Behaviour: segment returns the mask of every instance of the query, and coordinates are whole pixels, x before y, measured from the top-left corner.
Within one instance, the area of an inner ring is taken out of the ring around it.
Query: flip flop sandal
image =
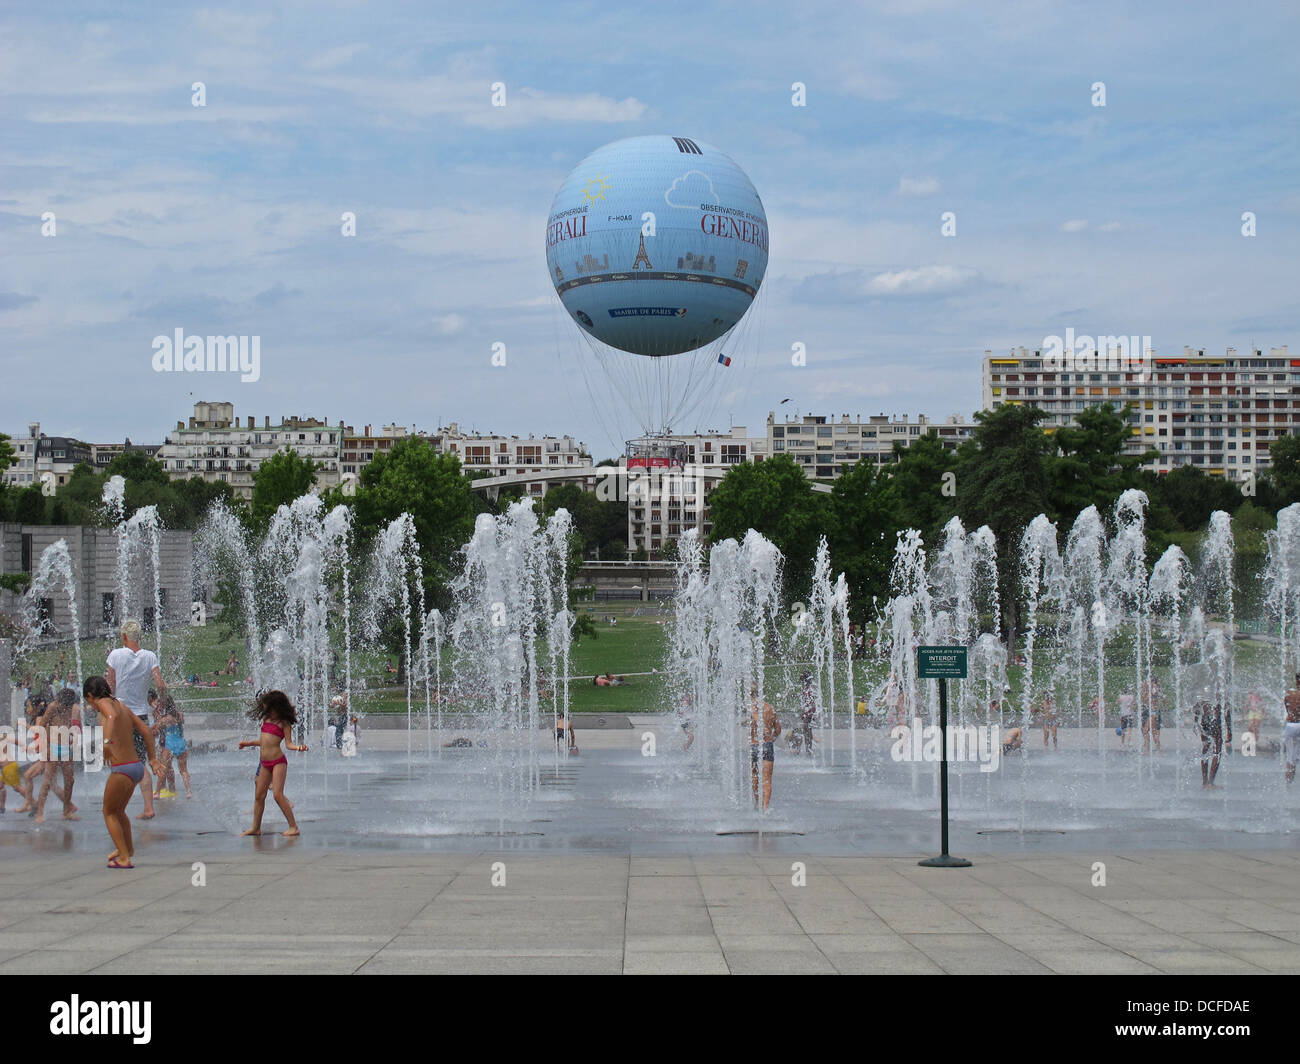
[[[133,869],[134,865],[130,863],[121,864],[117,858],[111,858],[107,864],[107,868],[114,869]]]

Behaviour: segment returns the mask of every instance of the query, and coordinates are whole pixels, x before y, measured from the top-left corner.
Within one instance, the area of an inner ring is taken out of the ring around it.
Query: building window
[[[101,615],[102,623],[107,626],[112,626],[116,623],[115,602],[115,595],[112,593],[103,593],[101,597]]]

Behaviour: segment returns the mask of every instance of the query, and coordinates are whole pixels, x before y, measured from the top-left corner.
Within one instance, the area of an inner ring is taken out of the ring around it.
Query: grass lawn
[[[637,616],[637,604],[596,604],[590,607],[598,633],[571,646],[570,693],[574,713],[621,713],[662,712],[671,708],[663,671],[670,615],[650,611]],[[241,712],[252,695],[244,680],[248,664],[242,639],[221,639],[222,627],[216,623],[200,628],[181,627],[163,633],[163,666],[170,684],[196,671],[207,682],[223,669],[232,651],[241,659],[240,676],[216,675],[217,687],[174,687],[177,700],[192,711]],[[406,713],[405,691],[385,669],[388,654],[353,650],[354,710],[366,713]],[[1277,648],[1254,640],[1238,640],[1234,646],[1238,684],[1277,682]],[[72,646],[66,644],[29,654],[21,671],[47,676],[55,670],[61,651],[65,658],[65,670],[73,667]],[[797,686],[798,665],[791,665],[785,675],[778,666],[768,672],[768,690],[779,711],[794,709],[798,692],[782,689],[787,674]],[[1116,697],[1135,680],[1132,666],[1106,665],[1107,717],[1117,718]],[[866,660],[855,663],[854,693],[867,694],[885,681],[888,663]],[[83,673],[90,676],[103,670],[107,646],[101,638],[82,642]],[[1035,654],[1036,688],[1060,662],[1064,649],[1040,643]],[[1011,712],[1004,720],[1019,720],[1024,669],[1013,665],[1007,671]],[[628,677],[625,686],[599,688],[590,681],[594,674],[609,672]],[[1174,688],[1172,670],[1166,665],[1154,669],[1166,693],[1164,709],[1168,712]],[[1063,682],[1056,693],[1067,723],[1075,721],[1077,712]],[[1090,659],[1083,661],[1085,701],[1092,697],[1095,663]],[[842,688],[843,672],[837,678],[837,698],[847,710],[848,692]],[[422,710],[423,684],[413,689],[414,709]],[[612,627],[602,618],[616,615],[618,624]],[[455,713],[461,707],[446,705],[443,712]]]

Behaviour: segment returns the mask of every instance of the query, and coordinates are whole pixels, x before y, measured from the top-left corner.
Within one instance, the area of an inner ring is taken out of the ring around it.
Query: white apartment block
[[[385,425],[377,432],[369,424],[359,432],[349,426],[344,430],[340,475],[347,480],[358,476],[379,455],[387,453],[400,439],[415,438],[426,440],[438,453],[456,455],[466,473],[489,473],[494,477],[508,476],[525,477],[531,473],[588,470],[592,468],[592,459],[584,444],[570,436],[511,436],[462,431],[458,423],[453,422],[430,433],[395,424]],[[520,482],[526,495],[541,497],[553,479]]]
[[[629,550],[656,551],[691,527],[706,537],[712,531],[707,498],[732,465],[749,461],[759,462],[778,454],[789,454],[809,479],[830,481],[863,459],[879,466],[894,462],[894,442],[907,447],[931,431],[938,435],[946,449],[954,450],[974,432],[975,424],[956,415],[935,423],[922,414],[913,422],[906,416],[833,417],[826,415],[787,416],[778,423],[774,412],[769,412],[764,436],[749,436],[745,426],[734,426],[728,431],[673,437],[670,448],[683,459],[679,476],[663,475],[643,492],[629,492],[628,529]],[[638,464],[631,444],[623,468]]]
[[[1143,467],[1162,474],[1182,465],[1192,465],[1207,473],[1242,481],[1269,468],[1269,443],[1281,435],[1300,433],[1300,359],[1291,359],[1285,346],[1243,354],[1230,347],[1222,357],[1185,347],[1181,356],[1161,356],[1148,349],[1141,359],[1129,361],[1092,352],[1059,361],[1021,347],[1002,357],[985,351],[982,378],[983,406],[990,411],[1004,404],[1034,405],[1046,413],[1043,425],[1049,431],[1072,423],[1078,413],[1088,407],[1110,402],[1118,410],[1131,403],[1128,421],[1132,430],[1125,451],[1135,455],[1154,449],[1158,454]]]
[[[24,488],[36,482],[36,454],[40,431],[40,422],[33,422],[28,427],[28,434],[24,436],[17,433],[11,434],[9,445],[13,451],[15,460],[13,464],[0,471],[0,481],[7,485]]]
[[[237,497],[251,500],[253,487],[253,475],[263,462],[279,452],[292,449],[299,455],[318,463],[316,486],[323,490],[340,484],[340,457],[344,425],[311,418],[285,417],[275,425],[267,415],[259,428],[251,415],[242,426],[235,416],[233,404],[228,402],[198,402],[188,424],[179,421],[157,455],[171,479],[184,479],[199,476],[208,481],[230,483]]]
[[[531,434],[527,437],[462,432],[458,423],[453,422],[434,433],[432,439],[439,452],[457,455],[465,471],[486,470],[497,476],[509,473],[520,475],[551,470],[591,468],[593,463],[585,445],[568,435],[535,437]],[[532,495],[544,495],[545,483],[531,483],[525,491]]]
[[[764,437],[748,437],[745,426],[734,426],[728,431],[678,435],[664,441],[632,441],[621,463],[621,469],[635,478],[628,481],[628,550],[656,551],[692,527],[707,537],[713,528],[707,514],[707,497],[734,464],[763,460],[769,452]]]
[[[56,490],[66,482],[77,464],[92,462],[92,446],[79,440],[60,436],[47,436],[42,432],[39,421],[28,424],[27,436],[15,434],[9,442],[17,462],[0,472],[4,484],[23,489],[48,480]]]
[[[972,434],[976,425],[954,414],[941,422],[934,422],[922,414],[913,422],[906,416],[873,415],[864,420],[860,415],[851,420],[848,414],[842,414],[838,420],[825,415],[806,415],[777,422],[773,413],[768,412],[766,450],[771,454],[788,453],[811,479],[836,480],[845,467],[851,467],[863,459],[882,465],[892,463],[895,442],[907,447],[929,433],[938,435],[946,450],[954,450]]]
[[[343,480],[358,478],[363,470],[379,455],[388,453],[398,440],[410,437],[429,439],[426,433],[408,429],[404,426],[393,424],[384,426],[379,433],[375,433],[372,426],[366,425],[359,434],[352,426],[344,426],[340,459],[340,474]]]

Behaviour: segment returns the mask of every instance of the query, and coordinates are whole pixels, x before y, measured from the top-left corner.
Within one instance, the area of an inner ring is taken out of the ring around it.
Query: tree
[[[0,588],[13,592],[20,596],[26,593],[31,583],[30,573],[22,572],[15,573],[0,573]]]
[[[291,448],[278,452],[261,464],[253,476],[252,515],[254,522],[260,527],[265,527],[279,506],[290,504],[298,498],[311,492],[314,486],[317,463],[302,457]]]
[[[15,508],[15,518],[18,523],[32,525],[45,523],[46,517],[46,500],[39,485],[33,484],[17,493],[17,500]]]
[[[1260,615],[1263,610],[1266,587],[1257,577],[1262,572],[1268,554],[1267,533],[1276,527],[1275,516],[1247,499],[1240,504],[1231,520],[1234,540],[1234,582],[1237,616]]]
[[[789,587],[797,588],[799,578],[810,571],[821,533],[825,526],[829,506],[828,496],[815,492],[799,465],[787,454],[779,454],[761,463],[743,463],[734,466],[711,493],[709,503],[713,527],[710,539],[715,543],[730,538],[740,541],[751,527],[773,542],[785,557]]]
[[[576,484],[562,484],[549,489],[540,502],[541,513],[548,517],[563,507],[571,516],[574,530],[581,536],[583,556],[589,555],[600,549],[603,557],[607,545],[626,536],[627,524],[627,501],[605,501]]]
[[[1260,477],[1270,489],[1272,497],[1268,501],[1271,508],[1276,510],[1295,502],[1300,502],[1300,438],[1290,435],[1283,435],[1272,441],[1267,449],[1272,464]]]
[[[1020,537],[1032,518],[1049,509],[1045,473],[1047,457],[1054,446],[1038,425],[1046,414],[1037,408],[1018,405],[1004,405],[995,410],[975,414],[978,425],[971,438],[962,445],[957,480],[958,511],[967,529],[987,524],[997,539],[999,584],[1004,621],[1003,632],[1013,633],[1018,617],[1015,592],[1019,585],[1017,567]]]
[[[174,498],[169,511],[163,514],[166,525],[173,528],[196,528],[213,504],[218,501],[223,502],[227,508],[237,513],[243,509],[243,503],[229,483],[218,481],[207,481],[200,477],[196,476],[171,482],[170,487]]]
[[[150,481],[165,485],[170,481],[162,463],[152,458],[142,451],[136,450],[129,450],[116,455],[105,469],[108,478],[118,474],[128,481]]]
[[[16,462],[16,455],[9,442],[10,438],[7,434],[0,433],[0,474],[3,474],[8,467]],[[8,518],[11,501],[10,497],[14,494],[0,476],[0,522]]]
[[[477,506],[468,478],[462,474],[460,462],[455,455],[441,454],[427,441],[416,436],[399,440],[388,452],[377,455],[362,472],[356,493],[352,498],[357,536],[366,542],[404,512],[411,513],[421,550],[427,606],[447,607],[446,588],[455,556],[472,535]]]
[[[898,440],[893,444],[895,464],[886,471],[893,486],[894,521],[899,529],[915,528],[921,531],[925,543],[937,542],[939,532],[957,510],[955,496],[944,494],[945,473],[955,472],[958,460],[956,455],[945,449],[937,433],[930,432],[905,447]]]
[[[574,645],[580,645],[581,640],[584,636],[593,639],[599,639],[598,633],[591,614],[586,611],[578,611],[572,631]]]
[[[1242,505],[1243,498],[1238,488],[1224,477],[1208,475],[1196,466],[1183,465],[1160,477],[1157,482],[1160,501],[1166,507],[1181,530],[1191,532],[1201,532],[1208,524],[1211,514],[1218,509],[1233,513]]]
[[[106,517],[102,504],[102,493],[107,474],[96,471],[89,463],[83,462],[74,467],[66,483],[58,490],[58,497],[63,504],[69,522],[76,524],[101,525]]]
[[[1051,513],[1067,528],[1088,505],[1096,505],[1101,512],[1108,512],[1123,490],[1134,485],[1137,471],[1143,463],[1158,455],[1157,451],[1149,450],[1144,454],[1126,454],[1123,447],[1133,432],[1126,418],[1131,407],[1126,405],[1120,414],[1109,403],[1087,408],[1075,416],[1075,424],[1058,427],[1050,439],[1057,453],[1046,462]]]
[[[873,597],[888,597],[892,557],[898,528],[896,486],[886,474],[879,472],[871,459],[864,459],[845,471],[835,482],[830,496],[828,528],[828,543],[834,570],[844,571],[849,590],[850,609],[855,623],[865,623],[872,617],[869,605]]]

